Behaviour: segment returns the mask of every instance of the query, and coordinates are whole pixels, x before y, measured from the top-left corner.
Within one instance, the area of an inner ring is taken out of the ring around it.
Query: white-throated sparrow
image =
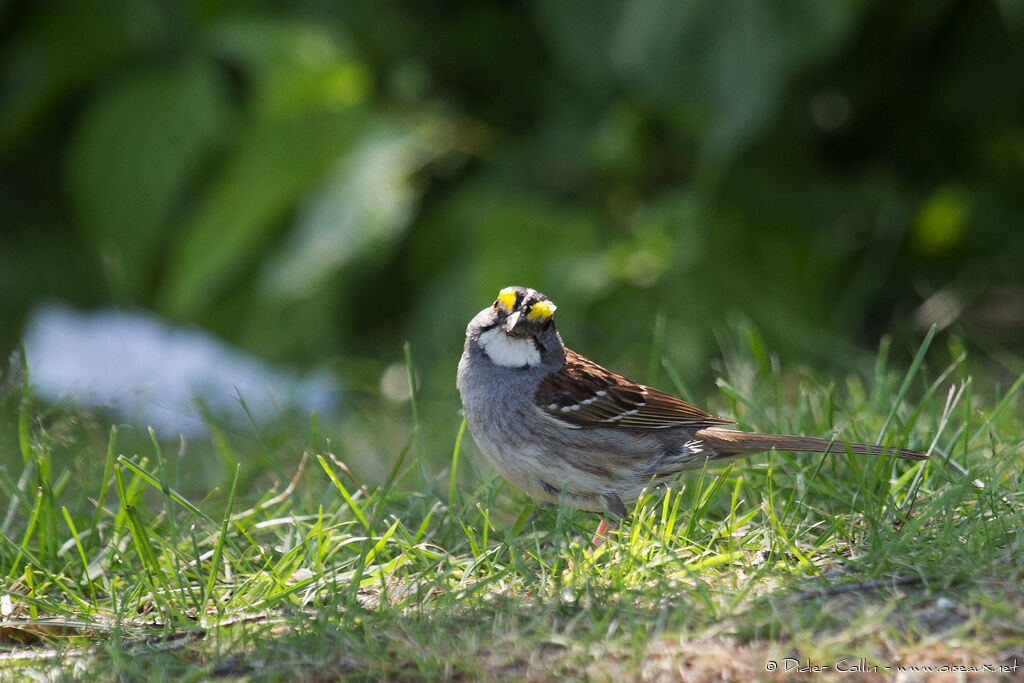
[[[822,438],[742,432],[721,427],[732,421],[716,417],[677,398],[618,375],[565,347],[553,322],[554,303],[537,291],[522,287],[502,288],[495,302],[471,319],[456,379],[466,418],[479,448],[503,477],[537,499],[590,511],[604,511],[618,518],[627,515],[625,503],[634,501],[645,486],[665,480],[684,470],[704,467],[705,463],[731,460],[770,450],[823,453],[833,450],[876,455],[887,454],[913,460],[926,459],[925,453],[908,449],[887,449],[879,445],[833,442]]]

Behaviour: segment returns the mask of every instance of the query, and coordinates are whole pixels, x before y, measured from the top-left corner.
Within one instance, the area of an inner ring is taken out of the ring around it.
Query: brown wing
[[[544,415],[576,428],[660,429],[682,427],[694,429],[733,423],[732,421],[716,417],[679,399],[652,388],[639,384],[606,369],[574,351],[566,349],[566,364],[562,369],[545,377],[535,393],[536,404]]]

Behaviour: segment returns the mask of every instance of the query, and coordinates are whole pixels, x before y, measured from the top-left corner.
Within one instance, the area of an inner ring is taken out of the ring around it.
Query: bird
[[[598,533],[628,516],[627,504],[635,501],[646,487],[665,483],[682,472],[775,449],[792,452],[823,453],[846,450],[854,454],[889,455],[918,462],[929,457],[921,451],[861,443],[844,443],[816,437],[747,432],[727,427],[735,421],[718,417],[669,394],[619,375],[565,346],[554,323],[555,303],[531,287],[512,286],[501,289],[495,301],[470,319],[456,380],[466,422],[480,451],[502,477],[538,501],[604,514]]]

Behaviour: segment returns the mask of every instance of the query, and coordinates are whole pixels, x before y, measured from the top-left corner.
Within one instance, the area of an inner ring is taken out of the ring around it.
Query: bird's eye
[[[492,305],[492,308],[497,309],[499,304],[499,300],[497,298]]]

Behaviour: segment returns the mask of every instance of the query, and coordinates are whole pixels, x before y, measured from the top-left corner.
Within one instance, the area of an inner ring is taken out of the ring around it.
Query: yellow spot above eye
[[[550,301],[540,301],[531,306],[528,315],[528,319],[546,319],[552,316],[557,307]]]
[[[503,289],[499,292],[498,299],[499,301],[506,310],[510,311],[515,307],[516,301],[516,290],[512,287]]]

